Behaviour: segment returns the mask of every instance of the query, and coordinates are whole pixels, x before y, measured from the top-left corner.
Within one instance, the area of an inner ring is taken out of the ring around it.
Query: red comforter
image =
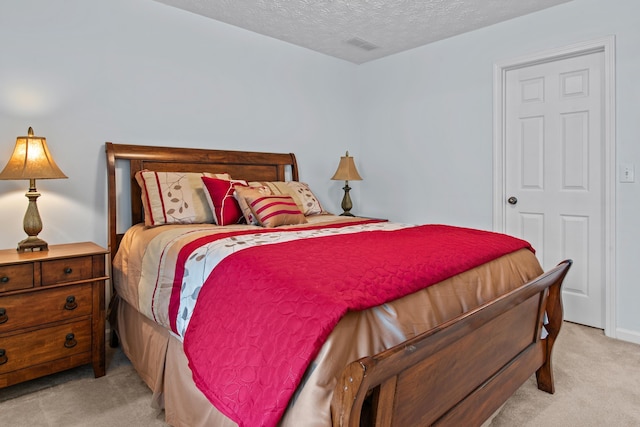
[[[505,235],[470,229],[438,225],[425,225],[393,231],[374,231],[314,238],[246,249],[225,258],[213,271],[200,292],[184,341],[184,347],[196,384],[218,409],[241,426],[275,426],[280,419],[308,364],[315,356],[335,325],[348,310],[363,310],[406,295],[511,252],[530,247],[527,242]]]

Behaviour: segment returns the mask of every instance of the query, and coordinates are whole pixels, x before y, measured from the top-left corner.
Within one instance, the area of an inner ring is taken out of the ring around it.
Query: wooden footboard
[[[354,362],[347,366],[337,384],[331,405],[333,425],[354,427],[362,425],[379,426],[480,425],[487,419],[535,372],[539,388],[550,393],[554,392],[551,358],[552,350],[562,322],[561,284],[572,263],[568,260],[519,288],[495,300],[386,351]],[[545,312],[549,320],[544,329],[549,335],[543,337]]]

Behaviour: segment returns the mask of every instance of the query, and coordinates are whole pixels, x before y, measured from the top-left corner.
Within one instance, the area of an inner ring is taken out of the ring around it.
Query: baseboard
[[[626,341],[637,344],[640,344],[640,332],[636,331],[619,328],[617,328],[616,331],[616,338],[623,341]]]

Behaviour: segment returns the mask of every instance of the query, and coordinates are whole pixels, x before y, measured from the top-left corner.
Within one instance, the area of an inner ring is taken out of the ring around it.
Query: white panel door
[[[565,319],[600,328],[604,327],[604,265],[603,238],[604,202],[603,175],[604,171],[603,150],[603,52],[598,52],[510,70],[506,72],[505,115],[506,142],[505,146],[506,232],[527,240],[533,245],[543,268],[547,270],[566,258],[573,258],[574,264],[564,283],[563,300],[565,308]]]

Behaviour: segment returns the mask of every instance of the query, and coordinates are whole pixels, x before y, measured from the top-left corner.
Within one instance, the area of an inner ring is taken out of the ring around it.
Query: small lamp
[[[57,165],[51,156],[46,143],[46,138],[34,136],[33,129],[29,127],[27,136],[17,136],[16,144],[12,155],[4,169],[0,174],[0,180],[30,180],[29,189],[25,196],[30,200],[23,222],[24,230],[29,237],[18,243],[17,251],[21,252],[30,251],[48,251],[48,244],[43,240],[37,237],[42,228],[42,223],[37,206],[36,201],[40,194],[36,189],[36,179],[46,179],[67,178]]]
[[[339,163],[338,168],[331,180],[344,180],[346,185],[342,188],[345,192],[341,206],[343,210],[342,216],[355,216],[349,212],[352,207],[352,202],[349,194],[350,188],[347,181],[354,180],[362,180],[362,178],[359,174],[356,168],[353,157],[350,157],[348,151],[347,151],[345,156],[342,156]]]

